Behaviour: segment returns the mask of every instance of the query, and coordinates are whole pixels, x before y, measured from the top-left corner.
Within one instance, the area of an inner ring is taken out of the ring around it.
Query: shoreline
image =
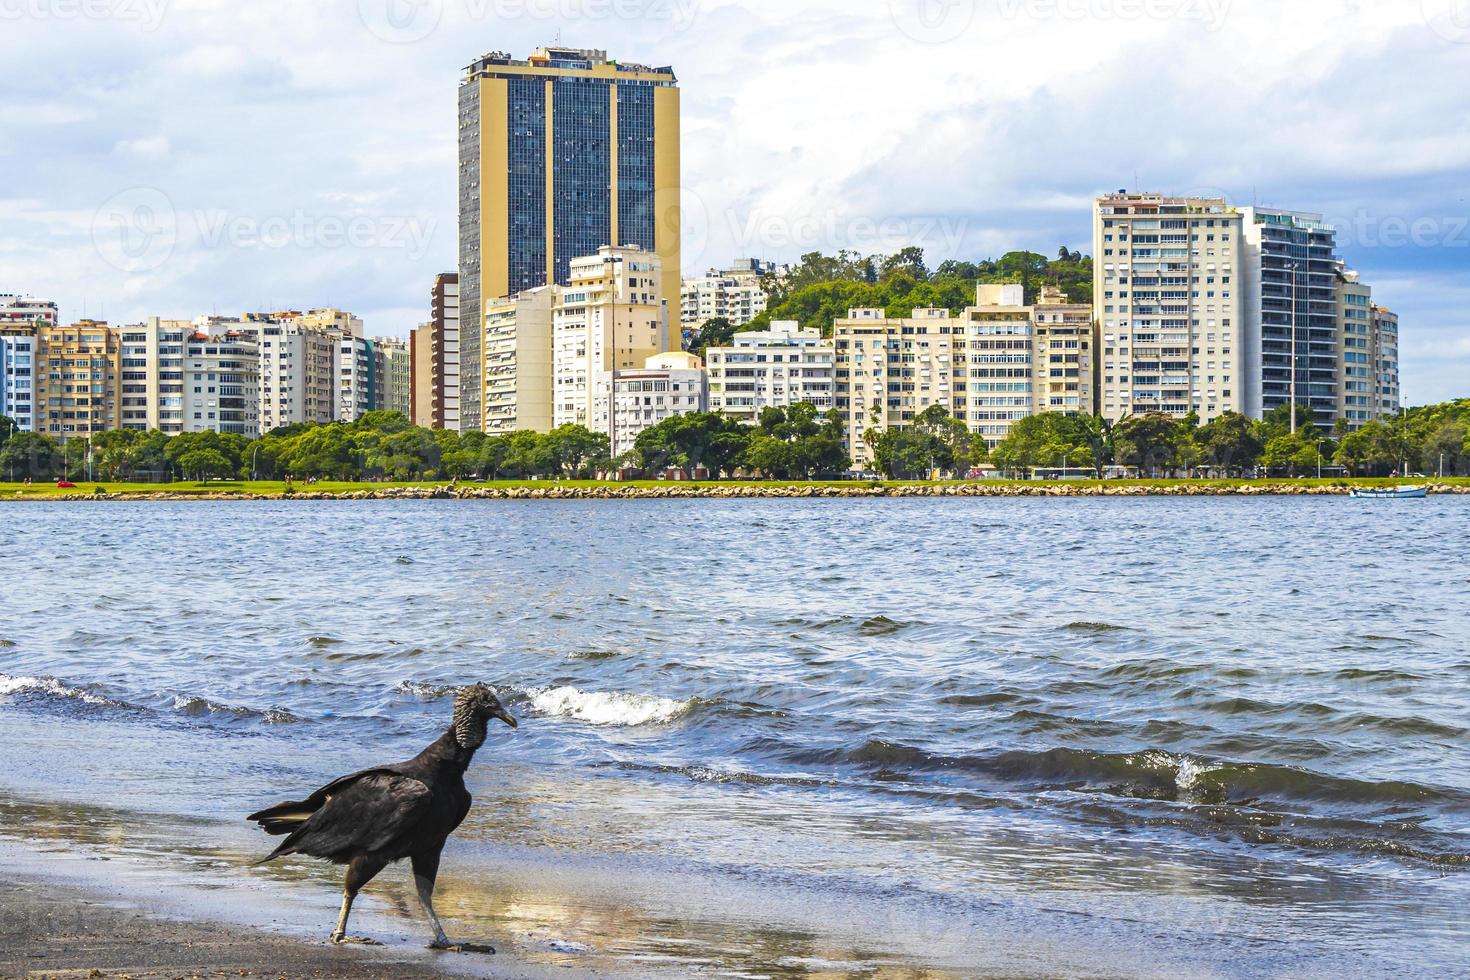
[[[284,933],[259,924],[234,922],[215,912],[173,909],[124,882],[80,881],[40,869],[38,857],[19,857],[10,847],[0,847],[0,866],[6,873],[0,884],[0,976],[157,978],[196,977],[303,977],[351,980],[388,976],[411,978],[509,975],[495,970],[494,957],[475,957],[480,962],[443,961],[449,955],[397,945],[381,947],[334,947],[326,942]],[[508,958],[499,965],[517,972],[522,965]]]
[[[49,487],[0,491],[0,502],[231,501],[516,500],[815,499],[987,498],[1250,497],[1348,496],[1354,488],[1380,488],[1401,482],[1378,480],[1344,481],[1260,481],[1226,482],[1192,481],[1096,483],[1026,482],[898,484],[859,484],[671,483],[654,485],[566,484],[498,486],[460,485],[387,486],[376,489],[343,489],[255,490],[244,488],[210,489],[206,484],[190,489],[131,489],[98,493],[56,493]],[[1435,480],[1425,483],[1431,496],[1470,495],[1470,483],[1448,483]]]

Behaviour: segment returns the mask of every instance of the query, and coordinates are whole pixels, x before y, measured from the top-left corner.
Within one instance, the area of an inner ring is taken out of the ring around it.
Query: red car
[[[57,488],[68,489],[72,489],[77,488],[75,484],[67,480],[61,480],[56,483]]]

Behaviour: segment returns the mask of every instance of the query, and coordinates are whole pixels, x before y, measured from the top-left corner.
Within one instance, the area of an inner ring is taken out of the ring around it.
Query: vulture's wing
[[[432,794],[427,785],[415,778],[381,770],[372,770],[337,781],[319,792],[323,798],[320,806],[298,825],[271,856],[300,853],[345,862],[358,854],[387,848],[400,838],[412,834],[431,806]]]
[[[268,833],[274,835],[288,834],[297,829],[322,807],[329,797],[348,785],[367,776],[392,771],[377,768],[364,770],[341,777],[318,789],[301,801],[288,801],[253,813],[246,818],[247,822],[256,822]]]

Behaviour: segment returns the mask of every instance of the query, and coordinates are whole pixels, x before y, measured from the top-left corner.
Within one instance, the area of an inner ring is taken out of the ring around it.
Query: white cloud
[[[121,140],[115,145],[115,151],[120,154],[147,160],[155,160],[163,158],[169,154],[171,147],[168,137],[160,135],[156,136]]]
[[[113,319],[270,305],[349,305],[381,333],[401,333],[424,318],[431,277],[456,265],[455,91],[462,67],[489,48],[520,52],[556,40],[678,70],[682,91],[689,269],[749,254],[788,259],[815,248],[896,246],[918,238],[935,261],[1022,249],[1088,248],[1090,196],[1122,186],[1204,191],[1367,220],[1377,230],[1430,217],[1444,229],[1469,212],[1463,175],[1470,166],[1470,49],[1433,30],[1413,0],[1054,0],[958,0],[929,7],[960,17],[925,34],[913,0],[855,5],[819,0],[428,0],[434,29],[384,38],[383,0],[174,0],[154,28],[124,17],[73,24],[39,17],[10,22],[1,211],[9,237],[2,287],[55,296],[70,316],[105,303]],[[1377,298],[1404,313],[1406,388],[1414,399],[1464,394],[1470,356],[1449,342],[1463,340],[1467,249],[1452,244],[1345,244],[1344,254],[1374,284]],[[143,276],[110,266],[91,244],[95,213],[103,203],[139,189],[159,190],[179,218],[180,239],[163,266]],[[254,227],[306,218],[314,230],[365,217],[381,223],[378,235],[327,246],[333,235],[296,236],[277,249],[194,233],[195,214],[222,214]],[[420,249],[394,248],[393,221],[421,231]]]

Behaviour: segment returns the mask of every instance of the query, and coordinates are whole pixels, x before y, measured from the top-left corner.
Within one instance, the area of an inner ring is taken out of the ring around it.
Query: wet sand
[[[391,976],[412,978],[444,976],[448,965],[397,949],[337,948],[236,926],[158,918],[123,895],[84,891],[32,877],[0,881],[0,976],[9,977],[270,977],[359,978]]]

